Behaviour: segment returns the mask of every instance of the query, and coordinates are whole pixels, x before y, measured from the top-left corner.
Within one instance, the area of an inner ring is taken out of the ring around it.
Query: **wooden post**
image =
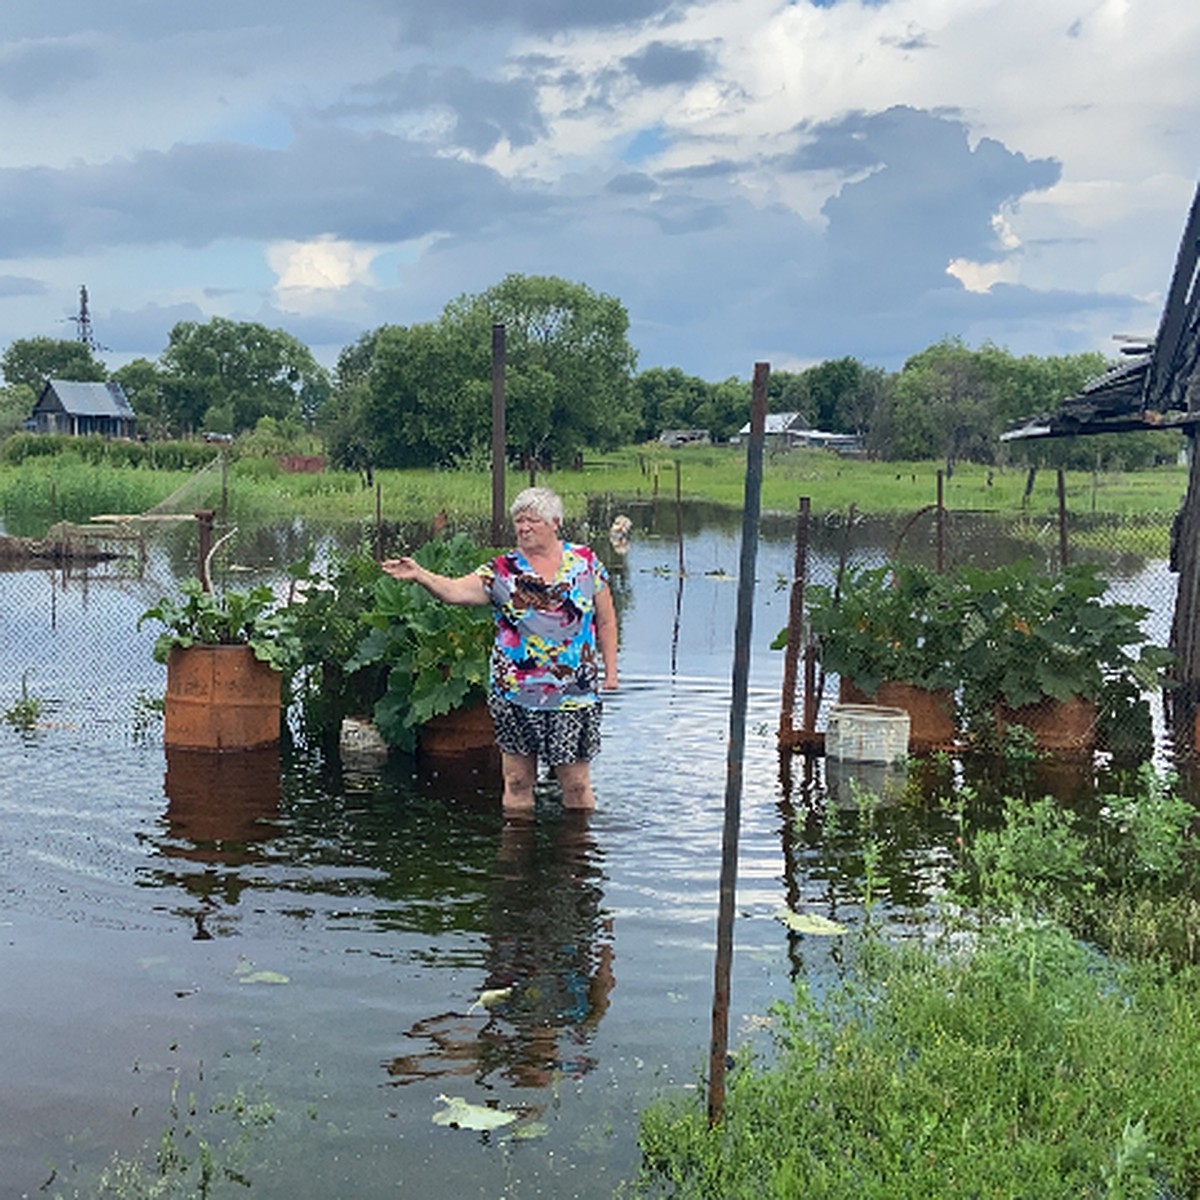
[[[1188,439],[1189,469],[1187,490],[1172,532],[1170,566],[1178,575],[1176,596],[1169,647],[1175,657],[1173,672],[1177,686],[1171,694],[1172,731],[1175,748],[1186,754],[1200,750],[1196,719],[1200,697],[1200,464],[1197,460],[1198,441],[1195,428],[1190,427],[1185,430]]]
[[[198,525],[199,557],[199,564],[197,574],[203,590],[207,592],[212,592],[212,585],[208,569],[209,558],[212,550],[215,512],[210,509],[196,511],[195,515]]]
[[[709,1068],[708,1120],[711,1127],[722,1121],[724,1108],[730,989],[741,800],[753,603],[761,498],[763,449],[769,373],[768,363],[756,363],[754,372],[739,572],[732,697],[727,752],[726,781],[715,973]]]
[[[375,488],[375,516],[376,538],[376,561],[381,561],[384,553],[382,519],[381,485],[377,482]]]
[[[677,458],[675,461],[676,503],[675,507],[678,551],[678,568],[681,578],[685,573],[683,515],[682,511],[681,464]]]
[[[799,502],[795,536],[794,565],[789,602],[788,635],[785,653],[780,718],[777,737],[780,747],[790,752],[794,725],[794,709],[803,621],[808,538],[809,534],[810,497],[802,497]],[[807,718],[808,706],[806,702],[805,709]]]
[[[944,494],[944,480],[943,473],[939,470],[937,476],[936,544],[936,569],[939,574],[944,573],[945,557],[945,517]]]
[[[497,322],[492,328],[492,483],[491,532],[492,546],[497,547],[505,542],[507,522],[505,488],[506,451],[505,342],[505,325]]]
[[[1064,570],[1068,567],[1069,555],[1068,526],[1065,487],[1065,470],[1060,466],[1057,471],[1057,488],[1060,570]]]

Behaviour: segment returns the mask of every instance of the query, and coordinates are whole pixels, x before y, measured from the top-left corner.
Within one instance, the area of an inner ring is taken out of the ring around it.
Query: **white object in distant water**
[[[610,527],[609,536],[610,542],[615,552],[619,554],[625,554],[628,550],[631,538],[632,522],[628,516],[621,514],[614,518]]]

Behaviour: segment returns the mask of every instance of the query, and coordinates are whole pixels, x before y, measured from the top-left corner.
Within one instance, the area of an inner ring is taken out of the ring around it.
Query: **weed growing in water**
[[[999,829],[972,830],[965,799],[955,810],[963,836],[962,894],[926,927],[927,938],[890,941],[886,926],[870,920],[846,940],[846,977],[819,995],[802,980],[792,1003],[775,1006],[776,1062],[734,1074],[721,1126],[710,1129],[698,1098],[660,1101],[645,1112],[641,1126],[643,1170],[630,1189],[636,1196],[723,1197],[848,1196],[900,1200],[953,1195],[1151,1197],[1200,1193],[1200,1112],[1193,1083],[1200,1060],[1194,1029],[1200,1014],[1200,976],[1195,967],[1198,880],[1190,809],[1174,792],[1172,781],[1146,771],[1132,781],[1128,793],[1108,798],[1094,823],[1046,801],[1007,801]],[[864,893],[878,891],[877,857],[868,856]]]
[[[3,720],[14,728],[24,733],[30,733],[35,729],[43,711],[42,701],[28,692],[28,670],[22,674],[20,698],[3,713]]]
[[[169,1103],[169,1119],[155,1145],[147,1145],[141,1154],[125,1157],[115,1153],[91,1185],[53,1193],[55,1200],[80,1200],[84,1197],[103,1197],[107,1200],[208,1200],[210,1196],[227,1194],[222,1185],[232,1184],[243,1190],[252,1187],[246,1170],[258,1137],[275,1121],[276,1107],[263,1096],[251,1096],[240,1088],[231,1096],[202,1107],[193,1093],[181,1099],[179,1076],[173,1080]]]

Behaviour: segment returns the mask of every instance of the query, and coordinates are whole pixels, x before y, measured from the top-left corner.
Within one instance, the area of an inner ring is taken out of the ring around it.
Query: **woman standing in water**
[[[588,546],[563,541],[559,535],[564,512],[561,500],[550,488],[532,487],[521,491],[510,507],[517,547],[484,563],[473,572],[454,578],[433,573],[408,556],[382,562],[382,569],[396,579],[415,582],[445,603],[493,605],[496,627],[488,702],[502,759],[505,812],[532,812],[539,761],[555,770],[566,808],[591,810],[595,803],[590,777],[590,760],[600,751],[601,691],[618,688],[616,615],[606,570]]]

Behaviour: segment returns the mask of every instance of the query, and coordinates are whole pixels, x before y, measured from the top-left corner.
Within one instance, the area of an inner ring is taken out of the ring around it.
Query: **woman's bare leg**
[[[504,787],[502,806],[505,812],[532,812],[534,808],[534,788],[537,772],[537,760],[535,756],[518,755],[502,752],[502,767]]]
[[[591,811],[595,806],[595,800],[590,779],[590,764],[586,759],[554,767],[556,775],[562,789],[564,808]]]

